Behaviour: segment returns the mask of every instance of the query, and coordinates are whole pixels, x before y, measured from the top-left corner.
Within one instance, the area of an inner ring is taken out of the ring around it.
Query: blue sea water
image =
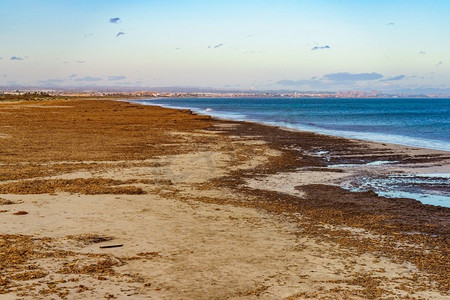
[[[262,123],[337,136],[427,148],[450,151],[450,99],[437,99],[433,98],[415,99],[381,99],[377,98],[369,99],[276,98],[162,98],[154,100],[141,100],[140,103],[180,108],[188,108],[198,113],[226,119],[254,121]]]
[[[157,105],[166,107],[190,109],[196,113],[209,115],[220,118],[243,121],[251,121],[306,131],[310,131],[329,135],[432,149],[450,151],[450,99],[425,98],[421,99],[402,99],[398,98],[388,99],[373,98],[369,99],[301,98],[160,98],[158,99],[133,101],[146,105]],[[372,189],[380,195],[393,198],[402,197],[412,198],[428,204],[450,207],[450,185],[449,174],[439,174],[440,179],[431,180],[429,184],[424,184],[423,178],[427,173],[422,176],[392,176],[385,178],[366,178],[350,188],[354,190],[363,190]],[[439,191],[435,191],[436,180],[441,187]],[[434,174],[428,174],[432,178]]]

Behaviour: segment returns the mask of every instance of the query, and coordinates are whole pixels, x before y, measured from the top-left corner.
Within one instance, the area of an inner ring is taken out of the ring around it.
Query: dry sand
[[[316,157],[292,155],[277,144],[265,127],[213,120],[185,112],[105,101],[59,101],[28,104],[0,104],[0,113],[14,110],[10,118],[0,121],[0,243],[0,299],[98,298],[145,299],[366,299],[374,298],[446,299],[445,273],[434,274],[412,258],[401,260],[390,247],[394,244],[408,255],[422,247],[423,239],[411,244],[396,227],[408,228],[413,225],[392,223],[389,230],[384,230],[377,216],[353,212],[356,221],[363,217],[373,221],[363,224],[336,217],[328,222],[324,208],[294,207],[289,201],[310,201],[308,187],[318,183],[331,188],[352,174],[325,170]],[[301,142],[307,154],[313,149],[318,137],[305,136]],[[367,241],[386,247],[383,251],[361,246],[356,241]],[[291,171],[288,165],[306,165],[311,170]],[[345,150],[332,141],[331,154]],[[436,242],[442,249],[439,255],[449,250],[441,239]],[[448,224],[448,210],[439,212]],[[336,205],[344,218],[348,212]],[[416,162],[424,157],[411,157],[409,152],[408,157]],[[107,245],[122,245],[114,248],[99,248]],[[441,237],[448,238],[448,231],[439,233]],[[439,263],[448,264],[448,258],[443,257]],[[355,147],[344,145],[353,152]],[[283,139],[279,132],[273,134]]]

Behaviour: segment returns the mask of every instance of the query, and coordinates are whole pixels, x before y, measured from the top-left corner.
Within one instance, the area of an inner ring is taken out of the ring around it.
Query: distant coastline
[[[161,97],[166,98],[229,98],[245,97],[252,98],[359,98],[363,99],[368,98],[441,98],[445,99],[450,98],[450,90],[431,89],[419,90],[380,91],[376,90],[371,91],[359,90],[319,91],[274,90],[245,90],[223,89],[188,87],[105,87],[93,86],[71,87],[58,87],[54,86],[48,87],[6,86],[0,86],[0,100],[6,95],[10,95],[15,97],[23,95],[38,95],[43,94],[53,97],[129,97],[136,98],[140,97],[155,98]]]

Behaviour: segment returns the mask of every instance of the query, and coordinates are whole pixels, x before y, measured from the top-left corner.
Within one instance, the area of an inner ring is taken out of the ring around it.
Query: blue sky
[[[346,89],[370,89],[389,90],[401,88],[450,88],[450,0],[424,1],[405,0],[354,1],[348,0],[272,1],[206,1],[136,0],[120,1],[0,0],[0,86],[17,84],[39,86],[143,86],[150,87],[173,86],[190,86],[245,89],[341,90]]]

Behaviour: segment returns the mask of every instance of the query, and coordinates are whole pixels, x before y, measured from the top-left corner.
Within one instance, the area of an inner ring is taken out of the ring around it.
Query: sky
[[[0,86],[17,85],[51,87],[96,86],[131,86],[154,87],[182,86],[238,89],[276,90],[280,89],[333,91],[350,89],[383,90],[436,88],[450,90],[450,0],[417,1],[413,0],[257,0],[196,1],[156,0],[0,0]]]

